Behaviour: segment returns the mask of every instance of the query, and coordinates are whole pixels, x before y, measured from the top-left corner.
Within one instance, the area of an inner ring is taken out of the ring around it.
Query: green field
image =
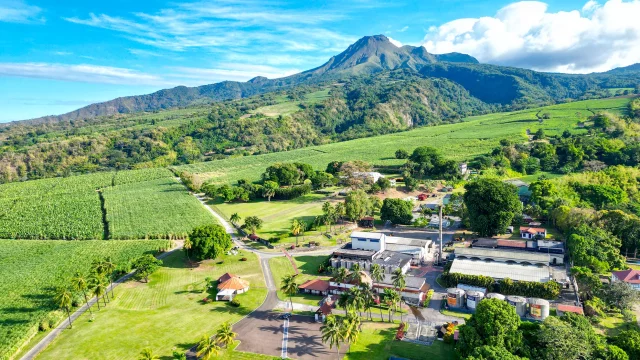
[[[263,227],[257,231],[257,234],[264,238],[268,239],[274,237],[290,234],[290,228],[294,219],[303,220],[307,223],[312,223],[317,215],[322,215],[322,203],[331,200],[324,195],[311,193],[292,200],[282,201],[274,200],[270,201],[264,200],[260,200],[243,203],[223,203],[219,201],[212,202],[211,205],[216,211],[228,219],[232,214],[237,213],[243,220],[248,216],[257,216],[264,221]],[[335,245],[335,240],[330,240],[326,237],[322,235],[320,231],[307,231],[304,237],[299,235],[298,239],[300,244],[313,240],[318,241],[323,245]],[[295,243],[295,236],[281,239],[278,243]]]
[[[312,105],[323,101],[329,97],[329,90],[327,89],[306,94],[303,100],[299,101],[289,101],[285,96],[280,96],[276,98],[277,104],[260,107],[252,111],[253,114],[260,113],[269,116],[289,115],[298,111],[302,110],[302,105]]]
[[[89,323],[89,315],[84,315],[76,321],[72,329],[67,329],[45,350],[39,355],[37,359],[135,359],[143,348],[149,347],[163,359],[170,359],[173,349],[184,351],[192,346],[205,334],[211,335],[219,325],[226,321],[234,323],[260,305],[266,297],[267,290],[257,257],[249,252],[232,256],[225,256],[215,261],[204,261],[195,268],[188,268],[183,251],[165,258],[164,265],[158,272],[152,275],[148,284],[131,281],[115,290],[116,299],[94,315],[94,321]],[[204,305],[201,300],[215,295],[216,288],[207,291],[205,279],[209,277],[215,279],[227,271],[250,281],[251,287],[249,291],[236,297],[242,304],[238,309],[225,302],[212,302]],[[249,261],[239,261],[244,256]],[[228,358],[235,358],[233,354],[228,354]]]
[[[297,256],[293,258],[300,273],[296,278],[296,283],[300,285],[308,280],[314,279],[319,277],[327,281],[330,277],[328,273],[322,274],[317,273],[318,266],[326,260],[328,256]],[[293,275],[295,272],[288,258],[284,257],[276,257],[269,260],[272,273],[276,286],[279,289],[281,285],[283,277],[287,275]],[[300,303],[310,305],[317,305],[322,298],[321,296],[308,294],[299,293],[291,297],[294,303]],[[277,292],[280,299],[288,301],[289,297],[279,290]]]
[[[398,325],[379,323],[368,323],[363,326],[362,332],[359,337],[357,342],[351,346],[349,353],[345,354],[344,359],[351,360],[387,360],[390,356],[394,356],[412,360],[450,360],[457,359],[453,345],[446,344],[440,341],[436,341],[430,346],[425,346],[403,341],[395,341],[396,332]]]
[[[167,168],[151,169],[111,172],[19,182],[0,185],[0,238],[11,239],[102,239],[106,236],[117,239],[182,237],[195,226],[216,221],[173,175]],[[104,196],[107,227],[103,222],[103,211],[100,193]]]
[[[327,164],[331,161],[364,160],[376,165],[401,165],[403,161],[394,158],[395,151],[400,148],[411,150],[416,147],[428,145],[438,148],[446,157],[456,160],[463,161],[488,152],[498,145],[500,140],[506,138],[523,142],[527,141],[526,130],[530,129],[532,133],[541,128],[549,135],[556,135],[568,130],[574,133],[583,133],[587,130],[578,127],[578,122],[584,121],[596,112],[605,110],[621,114],[627,113],[628,98],[615,98],[575,102],[507,113],[501,113],[470,117],[460,123],[419,128],[409,131],[318,146],[277,153],[231,158],[176,167],[195,174],[203,181],[209,180],[217,184],[234,182],[240,179],[258,180],[261,174],[268,165],[277,162],[299,161],[311,164],[317,169],[325,169]],[[549,113],[550,118],[539,122],[538,114]]]
[[[196,198],[188,193],[179,181],[171,177],[167,177],[156,180],[148,181],[123,185],[107,188],[104,192],[105,205],[109,227],[109,237],[113,239],[158,238],[184,238],[194,227],[206,224],[215,223],[215,219],[203,207]]]
[[[50,318],[55,321],[62,319],[62,313],[58,311],[52,312],[56,309],[52,302],[52,293],[54,288],[64,284],[77,271],[87,273],[92,262],[110,256],[116,265],[123,265],[133,258],[148,252],[155,253],[158,249],[168,247],[168,241],[55,241],[17,240],[0,240],[0,359],[6,359],[15,352],[19,346],[35,334],[41,321]]]

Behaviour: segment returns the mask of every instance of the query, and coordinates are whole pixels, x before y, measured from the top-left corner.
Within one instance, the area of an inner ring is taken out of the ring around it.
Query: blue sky
[[[526,67],[545,71],[590,72],[640,62],[640,25],[635,24],[640,16],[640,1],[611,0],[607,2],[565,1],[525,2],[467,0],[397,1],[369,0],[345,1],[259,1],[248,0],[198,1],[78,1],[0,0],[0,122],[67,112],[88,104],[121,96],[142,94],[177,85],[193,86],[226,80],[244,81],[258,74],[272,78],[288,75],[320,65],[364,35],[384,34],[403,44],[422,45],[432,52],[460,51],[470,53],[484,62]],[[627,40],[627,45],[613,45],[611,40]]]

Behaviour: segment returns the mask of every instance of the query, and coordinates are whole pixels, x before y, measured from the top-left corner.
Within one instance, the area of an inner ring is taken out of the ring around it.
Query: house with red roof
[[[324,280],[316,278],[317,279],[312,279],[307,281],[299,286],[299,290],[305,293],[313,294],[318,295],[327,295],[329,291],[330,283]]]
[[[612,272],[611,282],[621,281],[626,283],[636,290],[640,291],[640,270],[628,269],[628,270]]]
[[[224,300],[227,301],[232,301],[235,295],[244,293],[248,291],[250,286],[248,281],[244,280],[237,276],[229,273],[224,273],[218,280],[216,299],[218,301]]]
[[[536,227],[521,226],[520,229],[521,238],[526,239],[533,239],[537,237],[535,236],[542,238],[542,239],[546,238],[547,234],[546,228]]]

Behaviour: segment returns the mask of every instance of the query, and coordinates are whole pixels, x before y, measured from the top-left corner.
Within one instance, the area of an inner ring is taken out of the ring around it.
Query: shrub
[[[428,307],[430,303],[430,301],[434,293],[434,291],[435,290],[431,289],[427,292],[424,302],[423,300],[423,307]]]
[[[234,307],[239,307],[241,305],[240,301],[235,298],[229,302],[230,305]]]
[[[245,261],[249,260],[245,257],[244,257],[239,260],[241,261]]]
[[[275,199],[284,200],[288,200],[296,198],[307,194],[311,192],[312,188],[311,184],[303,184],[305,185],[300,185],[277,189],[274,196]]]

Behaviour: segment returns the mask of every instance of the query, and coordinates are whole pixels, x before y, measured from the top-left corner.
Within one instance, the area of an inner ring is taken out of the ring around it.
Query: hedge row
[[[293,187],[278,188],[275,193],[274,198],[280,200],[288,200],[296,198],[307,194],[312,191],[312,184],[304,184],[303,185],[291,186]]]
[[[490,292],[498,292],[504,295],[516,295],[530,297],[549,299],[554,299],[559,296],[561,289],[561,285],[554,281],[543,283],[523,281],[514,281],[508,278],[501,280],[496,283],[493,278],[480,275],[468,275],[457,273],[445,273],[440,277],[443,284],[448,287],[455,287],[459,284],[463,284],[486,288]]]

